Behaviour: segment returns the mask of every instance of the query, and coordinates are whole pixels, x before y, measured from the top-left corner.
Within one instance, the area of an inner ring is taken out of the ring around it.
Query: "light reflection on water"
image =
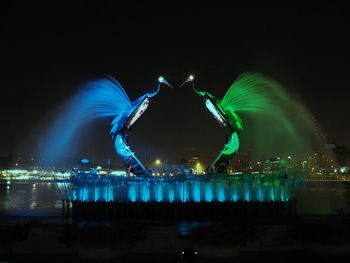
[[[52,183],[42,182],[32,182],[13,182],[10,184],[0,184],[0,210],[33,210],[50,210],[61,209],[61,202],[58,198],[57,190],[56,185]]]

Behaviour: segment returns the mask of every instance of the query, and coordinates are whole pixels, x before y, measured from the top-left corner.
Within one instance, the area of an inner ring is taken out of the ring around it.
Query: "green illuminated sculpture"
[[[278,83],[258,73],[246,73],[239,76],[227,91],[222,100],[218,99],[211,94],[196,87],[194,83],[194,77],[190,76],[181,86],[187,82],[192,82],[192,87],[197,94],[203,97],[205,105],[222,127],[226,128],[226,143],[224,148],[210,167],[208,171],[226,173],[230,162],[234,154],[238,151],[240,144],[240,134],[243,129],[243,124],[241,119],[237,113],[244,114],[245,121],[250,124],[248,132],[251,143],[255,143],[254,148],[256,152],[261,152],[267,149],[261,147],[267,145],[270,150],[275,144],[279,143],[278,148],[286,151],[291,152],[297,148],[303,151],[309,143],[304,141],[309,138],[304,135],[313,133],[313,128],[309,120],[307,112],[295,101],[290,97]],[[255,127],[254,124],[260,124]]]
[[[204,101],[207,108],[213,115],[215,119],[219,122],[222,127],[226,128],[226,143],[223,149],[208,170],[208,172],[221,172],[226,173],[229,164],[231,160],[234,153],[238,151],[239,147],[239,133],[243,130],[242,121],[235,111],[231,106],[229,99],[224,100],[231,89],[235,85],[234,83],[227,93],[222,101],[217,99],[211,94],[207,92],[200,90],[194,86],[194,77],[191,75],[181,86],[187,82],[192,82],[192,87],[196,93],[204,98]]]

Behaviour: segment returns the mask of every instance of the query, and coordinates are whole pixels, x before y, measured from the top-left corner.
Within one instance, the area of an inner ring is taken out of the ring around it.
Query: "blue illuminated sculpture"
[[[114,118],[111,123],[112,127],[110,131],[115,144],[115,148],[127,167],[128,172],[132,172],[138,175],[150,175],[149,171],[143,165],[136,157],[130,149],[127,138],[128,131],[135,122],[143,113],[147,108],[149,103],[149,99],[158,93],[162,83],[172,87],[163,77],[159,77],[155,88],[132,102],[119,82],[109,75],[107,78],[100,79],[88,82],[72,97],[61,106],[59,117],[55,119],[41,140],[40,151],[45,160],[46,164],[54,165],[65,156],[73,153],[76,148],[71,146],[81,137],[81,130],[83,130],[83,125],[95,119],[112,117]]]
[[[158,77],[158,83],[155,89],[154,89],[132,102],[129,99],[127,95],[118,82],[114,79],[112,79],[113,83],[115,84],[116,88],[122,90],[123,98],[127,106],[123,112],[118,112],[118,113],[111,123],[112,127],[110,132],[115,143],[115,148],[117,152],[124,162],[127,167],[128,173],[132,172],[133,173],[139,176],[144,175],[148,176],[151,175],[149,171],[136,157],[134,152],[132,152],[128,143],[128,136],[127,132],[140,116],[144,113],[147,108],[149,104],[149,99],[154,96],[159,92],[161,83],[163,83],[171,87],[173,87],[162,77]]]

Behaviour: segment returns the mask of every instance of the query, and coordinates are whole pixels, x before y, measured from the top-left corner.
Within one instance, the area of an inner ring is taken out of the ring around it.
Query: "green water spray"
[[[294,155],[303,156],[309,154],[314,151],[316,147],[321,147],[321,142],[317,135],[316,128],[311,120],[311,117],[307,111],[299,102],[292,98],[280,84],[258,73],[246,73],[239,76],[237,80],[233,83],[220,102],[220,106],[225,112],[229,112],[237,120],[236,125],[245,128],[241,138],[246,149],[251,149],[254,157],[270,157],[270,155]],[[240,120],[238,114],[243,120],[243,124]]]

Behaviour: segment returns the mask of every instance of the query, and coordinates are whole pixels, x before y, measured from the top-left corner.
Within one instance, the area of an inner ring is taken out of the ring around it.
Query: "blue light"
[[[98,201],[105,201],[107,200],[103,197],[106,196],[102,193],[106,190],[105,187],[99,187],[97,188],[96,188],[94,192],[95,192],[95,200]]]
[[[48,165],[56,164],[63,156],[72,155],[77,147],[76,142],[81,136],[80,130],[84,130],[83,125],[95,119],[103,117],[112,117],[119,118],[114,120],[113,124],[116,131],[133,109],[132,103],[121,85],[115,80],[102,79],[90,82],[83,86],[81,90],[59,108],[58,111],[60,115],[56,118],[53,118],[52,124],[48,128],[40,141],[39,150],[40,155],[45,159],[44,164]]]
[[[256,199],[259,201],[263,201],[263,193],[262,188],[261,186],[257,186],[256,195]]]
[[[163,184],[158,184],[157,182],[157,200],[155,201],[160,202],[164,201],[163,200]]]
[[[234,201],[235,202],[239,200],[237,192],[235,192],[237,191],[233,192],[231,197],[231,201]]]
[[[168,194],[168,201],[170,202],[174,202],[175,200],[175,185],[168,185],[168,192],[167,190]]]
[[[189,180],[170,182],[144,180],[142,181],[135,181],[131,178],[126,181],[124,177],[120,177],[120,182],[115,184],[111,183],[98,183],[85,179],[85,184],[81,185],[76,185],[71,190],[71,195],[73,200],[90,201],[138,202],[136,201],[149,202],[218,202],[224,202],[229,201],[233,202],[244,201],[288,201],[292,194],[285,184],[275,185],[271,184],[263,185],[256,183],[250,185],[246,182],[242,183],[235,182],[201,181],[191,179]]]
[[[210,202],[213,201],[213,189],[211,185],[207,184],[205,186],[205,200],[206,202]]]
[[[137,199],[137,192],[135,188],[135,184],[133,184],[129,186],[129,199],[131,202],[135,202]]]
[[[218,183],[218,200],[219,202],[223,202],[226,201],[224,187],[221,182],[219,185]]]
[[[142,183],[141,188],[141,201],[146,202],[150,201],[150,189],[147,185],[146,183]]]
[[[75,155],[75,151],[79,148],[78,141],[82,136],[80,130],[84,130],[84,125],[95,119],[107,117],[113,118],[111,124],[111,128],[110,132],[115,144],[116,151],[122,158],[126,164],[125,158],[131,157],[145,171],[147,171],[135,156],[128,146],[122,133],[126,129],[130,128],[133,123],[139,118],[146,109],[148,105],[148,93],[131,102],[128,96],[118,81],[111,77],[107,79],[92,81],[83,86],[81,90],[77,93],[63,105],[59,111],[60,115],[52,123],[39,145],[39,154],[44,161],[42,165],[55,166],[64,156]],[[82,159],[83,164],[88,163],[88,159]],[[159,79],[165,81],[163,77]],[[156,94],[153,91],[152,96]]]
[[[275,201],[275,193],[274,188],[270,188],[269,191],[270,199],[271,201]]]
[[[160,76],[158,79],[159,83],[162,83],[166,85],[171,88],[173,88],[173,87],[164,77]]]
[[[201,187],[200,186],[201,182],[199,182],[193,181],[192,184],[192,201],[196,202],[200,202],[200,197],[201,199],[200,192]]]
[[[244,200],[246,201],[250,201],[250,190],[248,185],[246,184],[243,185],[244,196]]]

